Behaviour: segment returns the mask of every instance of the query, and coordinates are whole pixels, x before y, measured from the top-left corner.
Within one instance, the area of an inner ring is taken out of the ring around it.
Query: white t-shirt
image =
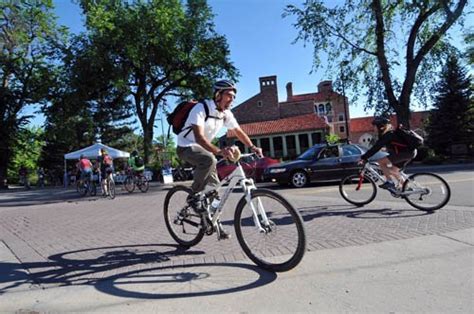
[[[177,145],[181,147],[188,147],[196,144],[193,130],[186,129],[192,125],[202,126],[204,130],[204,136],[211,142],[218,134],[222,127],[226,127],[228,129],[233,129],[239,127],[239,125],[231,111],[227,110],[221,112],[217,110],[215,102],[212,100],[204,100],[205,104],[200,103],[194,106],[190,112],[188,118],[185,123],[183,130],[178,136],[178,141]],[[207,120],[205,120],[206,114],[204,107],[207,104],[209,111],[209,116]],[[212,118],[214,117],[218,117],[220,119]]]

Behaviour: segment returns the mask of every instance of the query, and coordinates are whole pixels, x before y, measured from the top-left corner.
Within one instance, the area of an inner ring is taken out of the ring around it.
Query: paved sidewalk
[[[335,185],[301,189],[278,189],[299,210],[305,222],[308,250],[301,264],[289,272],[275,274],[261,270],[245,257],[232,229],[233,239],[217,242],[215,236],[205,237],[201,243],[188,250],[179,249],[168,233],[164,224],[162,204],[167,191],[167,186],[153,185],[148,193],[120,193],[114,201],[99,197],[80,198],[74,190],[55,189],[35,190],[17,190],[13,193],[0,193],[0,312],[14,313],[55,312],[283,312],[379,313],[383,312],[472,313],[474,308],[474,212],[473,205],[454,201],[441,210],[431,213],[415,210],[402,200],[379,198],[364,208],[356,208],[340,199]],[[223,221],[230,227],[239,194],[231,193]],[[459,197],[459,193],[466,189],[455,189],[453,198]]]
[[[5,269],[5,265],[14,265],[18,262],[0,242],[0,258],[2,262],[0,289],[7,292],[0,296],[0,311],[28,313],[43,312],[234,312],[244,313],[265,312],[312,312],[344,312],[379,313],[383,312],[444,313],[473,313],[473,286],[474,228],[449,233],[395,241],[390,241],[357,247],[349,247],[309,252],[299,266],[290,272],[277,274],[265,272],[253,266],[246,260],[228,263],[213,263],[171,267],[156,265],[144,265],[138,270],[120,272],[93,284],[60,286],[46,289],[33,285],[13,285],[27,278],[22,270]]]

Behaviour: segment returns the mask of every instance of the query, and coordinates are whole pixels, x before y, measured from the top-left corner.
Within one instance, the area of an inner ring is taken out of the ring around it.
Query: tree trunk
[[[9,161],[11,155],[10,152],[10,148],[8,147],[8,143],[6,142],[2,139],[1,141],[0,139],[0,146],[3,147],[2,151],[0,154],[0,189],[6,189],[8,188],[7,179],[7,172]]]
[[[150,155],[152,151],[153,128],[153,124],[148,124],[145,126],[143,126],[144,136],[144,160],[145,164],[148,164],[150,159]]]

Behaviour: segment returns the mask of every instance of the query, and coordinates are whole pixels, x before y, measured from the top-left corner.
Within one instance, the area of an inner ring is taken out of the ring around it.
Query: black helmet
[[[384,126],[390,123],[390,119],[386,117],[382,116],[378,116],[380,117],[375,117],[373,121],[372,120],[372,125],[379,127]]]
[[[138,151],[137,150],[133,150],[131,154],[133,156],[138,156]]]
[[[221,80],[216,82],[215,83],[213,87],[214,87],[214,94],[225,90],[233,90],[235,94],[236,92],[237,94],[237,90],[234,83],[232,81],[226,80]]]
[[[85,157],[82,153],[80,156],[80,159],[84,159]]]

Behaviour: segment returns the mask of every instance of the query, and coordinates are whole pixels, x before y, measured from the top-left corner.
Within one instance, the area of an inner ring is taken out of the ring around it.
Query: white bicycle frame
[[[379,163],[375,162],[367,162],[364,166],[364,167],[360,175],[367,175],[367,171],[368,173],[368,177],[369,177],[376,182],[379,180],[382,182],[386,182],[386,180],[385,176],[384,176],[379,173],[380,169]],[[401,195],[402,194],[405,196],[412,194],[418,194],[422,193],[426,190],[425,189],[421,187],[415,182],[416,187],[421,190],[419,190],[407,191],[398,193]],[[409,176],[406,174],[401,170],[399,171],[400,175],[405,181],[409,179]]]
[[[224,185],[228,185],[225,189],[224,193],[221,196],[221,200],[215,212],[211,214],[208,209],[207,212],[209,219],[212,223],[213,226],[216,226],[217,222],[223,211],[223,208],[230,194],[239,184],[243,191],[242,192],[245,196],[246,200],[252,211],[254,221],[260,232],[266,232],[258,218],[258,214],[260,214],[262,223],[267,226],[270,224],[262,203],[258,197],[257,200],[258,207],[257,209],[251,201],[251,192],[257,188],[253,180],[246,177],[245,173],[239,160],[236,163],[236,169],[219,183],[218,185],[213,187],[207,186],[203,193],[204,195],[213,190],[220,191],[224,190]],[[242,154],[241,157],[247,157],[255,154]]]

